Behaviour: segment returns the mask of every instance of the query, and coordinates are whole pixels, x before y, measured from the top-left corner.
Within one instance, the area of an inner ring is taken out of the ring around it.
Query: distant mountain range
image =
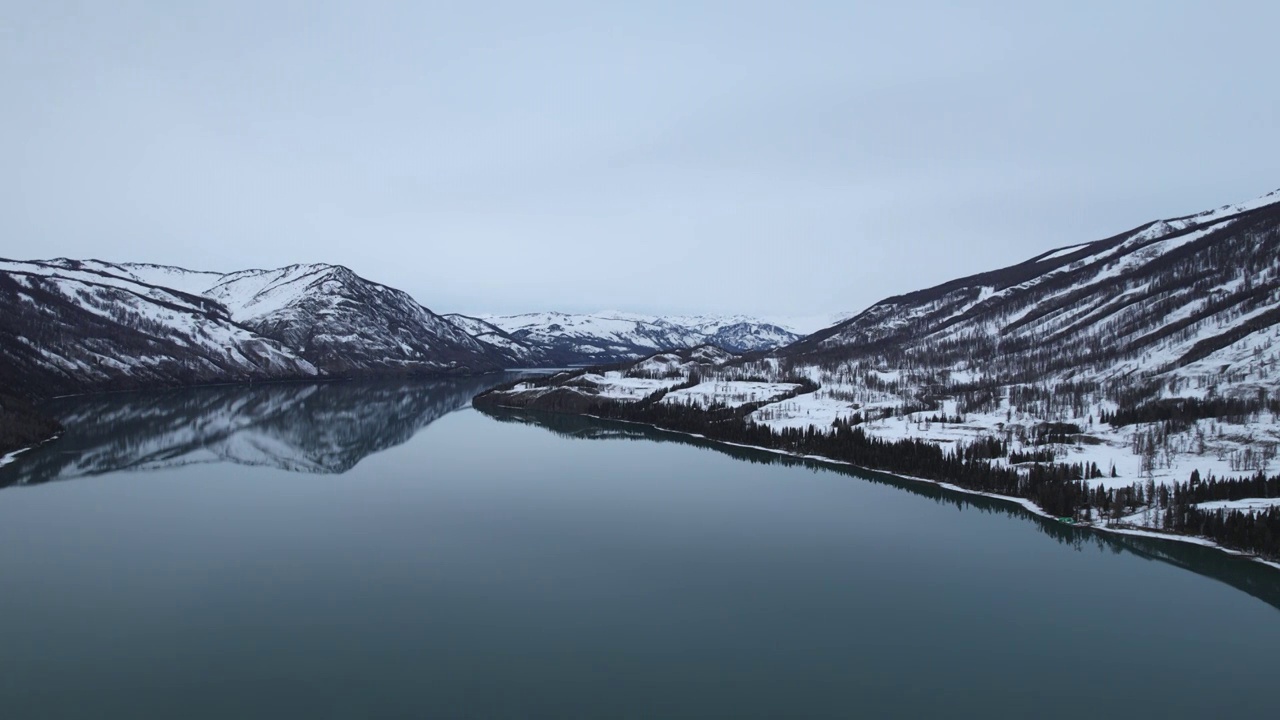
[[[452,315],[445,316],[477,339],[531,366],[597,364],[637,358],[664,350],[683,349],[709,344],[737,353],[771,349],[800,340],[801,335],[778,325],[745,316],[657,316],[611,311],[586,314],[548,312],[501,316],[488,315],[476,317]]]
[[[735,351],[766,349],[797,340],[800,336],[777,326],[745,318],[669,318],[611,313],[572,315],[554,313],[486,318],[435,314],[402,291],[364,279],[345,267],[325,264],[294,265],[278,269],[216,273],[149,264],[57,259],[44,261],[0,261],[0,389],[30,397],[103,390],[261,380],[373,376],[427,376],[483,373],[514,366],[532,367],[607,362],[711,342]]]

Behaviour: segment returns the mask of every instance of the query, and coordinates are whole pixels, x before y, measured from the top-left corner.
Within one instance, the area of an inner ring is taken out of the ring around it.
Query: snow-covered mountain
[[[603,311],[587,314],[548,312],[501,316],[486,315],[472,318],[504,333],[505,342],[515,342],[531,348],[541,348],[545,362],[556,364],[579,364],[604,363],[641,357],[658,351],[690,348],[709,343],[736,353],[770,349],[793,342],[801,336],[774,324],[743,316],[656,316],[616,311]],[[488,335],[472,334],[482,340],[493,334],[490,330]]]
[[[763,410],[757,419],[778,427],[806,427],[814,418],[863,417],[868,434],[886,438],[915,437],[946,445],[994,436],[1009,441],[1016,451],[1044,446],[1046,428],[1066,429],[1051,454],[1062,461],[1115,469],[1122,481],[1185,482],[1193,470],[1220,477],[1273,469],[1280,443],[1280,194],[1278,190],[1260,198],[1188,216],[1152,222],[1110,238],[1051,251],[1012,266],[884,300],[842,324],[810,336],[778,352],[778,366],[806,376],[822,386],[813,396]]]
[[[247,270],[222,275],[198,293],[227,307],[232,320],[291,347],[302,348],[307,358],[323,372],[331,374],[373,369],[394,370],[424,365],[431,370],[474,366],[484,347],[447,320],[431,312],[402,291],[366,280],[341,265],[294,265],[274,270]],[[131,263],[122,267],[141,279],[172,277],[175,269]],[[208,273],[192,273],[184,277],[208,281]],[[492,363],[481,363],[481,367],[492,367]]]
[[[221,274],[154,265],[59,259],[47,261],[0,261],[0,375],[6,386],[24,395],[43,395],[105,389],[263,379],[343,376],[353,374],[431,374],[485,371],[500,368],[502,361],[491,349],[400,291],[365,280],[345,267],[319,264]]]
[[[884,300],[842,324],[810,336],[781,352],[791,359],[865,359],[877,365],[920,368],[977,382],[1128,382],[1141,378],[1200,380],[1206,384],[1274,386],[1273,362],[1279,357],[1272,346],[1280,316],[1280,190],[1255,200],[1180,218],[1152,222],[1118,236],[1045,253],[1020,264]]]
[[[456,326],[481,343],[486,345],[503,358],[506,367],[542,367],[555,364],[548,347],[538,343],[518,338],[486,320],[456,313],[443,316]]]

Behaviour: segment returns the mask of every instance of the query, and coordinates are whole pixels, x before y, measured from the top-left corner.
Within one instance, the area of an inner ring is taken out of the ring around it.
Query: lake
[[[62,399],[49,405],[68,427],[67,435],[0,470],[0,717],[14,718],[439,717],[1266,717],[1276,714],[1275,661],[1280,642],[1280,571],[1202,547],[1157,540],[1106,536],[1034,517],[1013,505],[753,450],[717,447],[682,436],[581,418],[472,410],[468,399],[503,377],[443,381],[256,385]]]

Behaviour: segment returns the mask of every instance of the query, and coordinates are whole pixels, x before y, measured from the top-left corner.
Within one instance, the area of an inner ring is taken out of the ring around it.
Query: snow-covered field
[[[710,381],[688,388],[683,388],[669,392],[663,399],[662,403],[684,405],[705,408],[715,405],[730,407],[736,407],[746,404],[770,400],[794,391],[798,386],[794,384],[744,381]]]
[[[1197,504],[1198,509],[1209,511],[1224,510],[1239,510],[1244,512],[1267,511],[1275,507],[1280,507],[1280,498],[1254,498],[1230,501],[1214,501]]]
[[[617,371],[610,371],[602,374],[588,373],[577,378],[572,382],[594,388],[599,396],[625,401],[637,401],[662,389],[673,387],[681,383],[681,378],[654,379],[627,377]]]
[[[1135,450],[1149,435],[1158,432],[1158,424],[1144,423],[1115,428],[1098,422],[1101,406],[1081,417],[1050,418],[1056,422],[1074,423],[1082,429],[1079,442],[1046,446],[1055,451],[1055,462],[1096,464],[1114,485],[1118,479],[1125,484],[1153,480],[1158,484],[1187,481],[1194,470],[1204,477],[1235,477],[1251,475],[1259,470],[1270,473],[1280,472],[1280,458],[1276,457],[1280,442],[1280,418],[1265,412],[1242,426],[1215,420],[1200,420],[1185,431],[1169,435],[1168,442],[1161,442],[1152,450]],[[931,421],[937,415],[955,416],[959,413],[955,401],[942,401],[940,409],[911,413],[901,417],[876,418],[877,411],[897,403],[882,401],[852,402],[833,397],[830,389],[825,387],[814,393],[803,394],[760,408],[749,417],[754,422],[777,429],[814,427],[821,432],[831,432],[834,420],[863,413],[869,416],[861,426],[869,435],[891,441],[914,438],[951,446],[958,442],[970,443],[988,436],[1008,440],[1012,451],[1026,452],[1035,449],[1029,438],[1023,442],[1018,436],[1044,420],[1009,411],[965,415],[962,423]]]
[[[777,430],[788,429],[805,429],[812,426],[828,432],[836,419],[844,419],[857,412],[851,403],[834,397],[821,389],[813,393],[806,393],[761,407],[747,417],[753,422],[768,426]]]

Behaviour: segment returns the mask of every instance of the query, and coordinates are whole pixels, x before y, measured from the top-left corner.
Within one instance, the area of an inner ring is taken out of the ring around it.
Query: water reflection
[[[214,463],[266,466],[295,472],[339,474],[349,471],[368,455],[399,445],[442,416],[469,405],[472,396],[512,378],[509,374],[435,381],[349,382],[231,386],[62,399],[46,407],[68,428],[65,436],[0,469],[0,488],[112,473]],[[1268,567],[1204,547],[1149,538],[1114,535],[1076,528],[1032,515],[1007,502],[945,490],[935,485],[747,448],[723,445],[637,425],[572,416],[509,410],[485,410],[495,420],[533,425],[575,439],[627,439],[648,442],[672,442],[712,449],[742,461],[833,470],[966,510],[1020,517],[1044,534],[1079,550],[1095,548],[1167,563],[1222,581],[1280,609],[1280,574]]]
[[[368,455],[401,444],[442,416],[469,405],[470,399],[483,390],[512,378],[511,374],[429,381],[395,381],[263,384],[65,398],[46,407],[68,429],[63,437],[0,469],[0,487],[34,484],[128,470],[146,470],[202,463],[236,463],[310,473],[344,474]]]
[[[1212,548],[1148,537],[1118,535],[1071,526],[1035,515],[1010,502],[949,490],[930,483],[909,481],[887,474],[853,469],[839,464],[808,460],[755,449],[710,442],[687,435],[663,431],[641,425],[534,411],[485,408],[482,412],[498,421],[521,423],[543,428],[563,437],[577,439],[616,439],[652,442],[670,442],[706,448],[746,462],[825,469],[855,476],[869,482],[886,485],[957,508],[1026,519],[1040,532],[1079,551],[1092,547],[1116,553],[1129,553],[1147,560],[1165,562],[1230,585],[1280,609],[1280,572],[1251,560],[1232,556]]]

